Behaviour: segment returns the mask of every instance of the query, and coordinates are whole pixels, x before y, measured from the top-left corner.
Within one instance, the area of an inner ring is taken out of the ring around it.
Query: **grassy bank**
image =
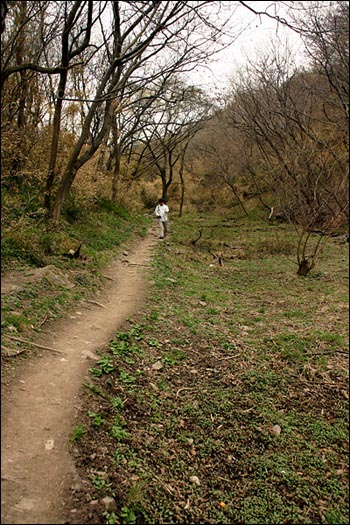
[[[82,391],[80,419],[71,436],[72,448],[83,483],[73,494],[76,511],[70,523],[253,523],[348,523],[348,293],[348,246],[333,239],[325,246],[315,271],[306,277],[296,276],[295,239],[287,226],[265,225],[258,221],[185,218],[173,221],[170,239],[159,245],[150,276],[150,292],[144,316],[129,320],[101,355]],[[113,497],[108,507],[102,500],[105,496]]]
[[[59,225],[48,224],[37,215],[23,214],[23,210],[16,203],[17,195],[7,197],[4,208],[2,230],[2,335],[30,338],[47,322],[66,314],[67,310],[76,302],[90,296],[103,282],[102,276],[105,265],[123,249],[128,245],[146,234],[150,219],[142,215],[131,215],[124,209],[116,204],[101,200],[88,208],[79,209],[75,207],[69,208]],[[80,245],[79,257],[73,259],[68,256],[70,250],[77,251]],[[10,345],[22,349],[22,344]],[[12,348],[14,355],[17,348]]]

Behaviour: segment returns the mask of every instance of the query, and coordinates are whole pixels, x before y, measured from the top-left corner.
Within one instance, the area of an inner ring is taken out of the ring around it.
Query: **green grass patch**
[[[40,330],[45,321],[60,317],[77,301],[91,296],[103,283],[100,273],[102,269],[118,252],[122,243],[131,242],[145,235],[150,221],[147,217],[130,214],[120,205],[104,200],[84,209],[76,208],[75,202],[68,202],[66,211],[59,226],[44,222],[42,214],[30,216],[25,214],[26,206],[23,207],[23,213],[12,212],[11,204],[19,205],[17,196],[6,195],[6,212],[3,217],[2,232],[2,274],[9,272],[17,272],[18,276],[13,282],[19,285],[17,290],[2,294],[2,325],[3,333],[18,332],[29,336],[31,332]],[[52,272],[64,277],[73,287],[58,284],[46,278],[35,279],[35,272],[46,266],[52,268]],[[82,243],[80,252],[82,259],[70,259],[64,256],[71,249],[76,249]]]
[[[103,413],[95,407],[101,396],[84,396],[88,410],[103,415],[104,423],[99,427],[93,424],[94,418],[86,416],[86,423],[91,431],[78,442],[83,454],[78,466],[81,476],[105,464],[111,486],[105,491],[116,499],[116,511],[99,517],[111,523],[298,523],[346,523],[348,515],[348,366],[345,343],[348,331],[346,311],[347,281],[347,247],[337,244],[324,248],[319,260],[317,272],[305,278],[298,278],[292,248],[296,235],[283,224],[280,231],[268,224],[250,220],[173,219],[172,233],[167,242],[157,245],[146,308],[137,318],[128,320],[106,350],[114,369],[91,379],[104,392]],[[211,252],[221,252],[223,264],[213,259]],[[204,230],[201,239],[193,244],[201,224]]]

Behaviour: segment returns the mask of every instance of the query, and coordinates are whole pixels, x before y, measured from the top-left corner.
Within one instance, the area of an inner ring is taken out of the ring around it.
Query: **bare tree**
[[[194,62],[203,59],[215,51],[215,43],[212,51],[205,44],[220,37],[222,27],[216,27],[206,15],[209,2],[155,2],[143,4],[141,10],[138,2],[112,3],[113,19],[111,46],[106,38],[104,61],[106,66],[96,83],[96,89],[94,97],[90,104],[80,135],[74,147],[58,186],[52,216],[55,221],[59,219],[62,206],[77,172],[92,156],[103,142],[104,137],[110,131],[116,104],[123,106],[123,99],[146,83],[166,72],[173,72],[193,67]],[[99,115],[99,122],[93,131],[91,127],[96,121],[95,115]],[[210,29],[210,36],[200,32],[203,28]]]
[[[57,159],[58,146],[60,134],[63,102],[65,94],[69,68],[73,60],[82,55],[89,45],[91,36],[93,16],[93,4],[92,0],[88,0],[86,12],[84,9],[85,2],[77,0],[73,4],[70,10],[66,9],[64,16],[64,25],[61,37],[61,52],[59,78],[53,119],[51,147],[46,184],[44,201],[44,205],[50,215],[51,211],[51,195],[56,174],[55,171]]]
[[[248,212],[241,196],[238,187],[245,174],[244,157],[244,152],[242,146],[242,140],[239,135],[239,131],[233,127],[231,122],[227,120],[227,111],[218,109],[216,113],[207,125],[198,142],[195,148],[195,153],[197,157],[205,167],[206,179],[218,187],[223,185],[232,192],[234,200],[241,208],[246,216],[248,216]]]
[[[290,69],[290,56],[282,57],[275,53],[249,69],[249,74],[236,90],[231,107],[227,111],[232,126],[241,130],[258,148],[266,166],[265,173],[269,173],[271,191],[276,195],[279,205],[287,219],[298,228],[299,240],[297,248],[298,274],[305,275],[313,268],[320,250],[321,241],[314,243],[311,233],[316,230],[322,230],[327,235],[344,221],[348,212],[348,204],[345,192],[344,176],[347,172],[347,151],[346,130],[335,124],[340,108],[325,109],[325,101],[321,94],[327,91],[327,79],[312,71],[304,72]]]
[[[3,92],[7,91],[12,79],[20,79],[19,85],[25,88],[22,77],[30,72],[41,77],[42,85],[48,88],[47,94],[54,105],[52,140],[45,194],[45,203],[50,212],[52,190],[56,190],[51,215],[55,221],[59,220],[62,206],[79,169],[92,157],[102,144],[109,144],[106,138],[111,132],[115,114],[123,109],[126,100],[137,100],[136,93],[160,76],[182,71],[189,71],[199,62],[203,62],[228,43],[224,30],[228,19],[219,20],[217,13],[227,7],[220,2],[147,2],[75,1],[67,0],[63,2],[26,0],[25,2],[10,2],[8,14],[3,11],[3,22],[6,13],[6,24],[2,34],[2,50],[1,79]],[[62,131],[62,114],[74,109],[73,102],[81,102],[79,114],[84,116],[79,128],[75,128],[76,140],[67,158],[62,172],[56,171],[58,146]],[[94,72],[94,77],[82,92],[74,91],[75,72],[82,69]],[[27,92],[24,88],[21,103],[17,111],[24,126],[23,111],[27,103]],[[36,38],[37,45],[24,49],[25,35],[30,34]],[[16,9],[23,14],[22,19],[16,18]],[[47,112],[47,120],[51,121],[51,113]],[[16,50],[20,60],[15,60]],[[13,106],[8,104],[9,112]]]
[[[349,120],[349,2],[342,0],[324,2],[296,2],[299,8],[291,12],[295,24],[299,29],[305,44],[305,49],[312,67],[321,76],[327,79],[329,98],[324,93],[319,95],[324,99],[325,106],[337,106],[342,110],[345,119]],[[331,107],[327,112],[330,117],[333,112]]]
[[[164,86],[162,96],[158,98],[157,103],[150,107],[141,120],[141,131],[140,140],[144,146],[134,153],[138,155],[137,166],[134,177],[139,177],[145,171],[153,170],[160,177],[162,186],[162,198],[167,201],[169,189],[173,182],[175,173],[179,175],[181,188],[182,200],[184,196],[184,165],[186,151],[189,143],[210,113],[206,99],[201,91],[192,86],[188,86],[177,79],[173,80]],[[182,209],[183,200],[180,205]]]
[[[191,71],[198,64],[203,64],[235,36],[226,33],[230,17],[234,16],[234,9],[240,5],[250,9],[245,2],[228,3],[208,1],[174,2],[114,2],[106,0],[100,2],[67,0],[63,2],[26,0],[25,2],[8,2],[9,11],[2,13],[3,28],[2,35],[3,50],[1,68],[2,92],[6,94],[6,101],[11,101],[7,95],[13,86],[21,96],[12,96],[13,103],[5,103],[4,108],[8,115],[7,122],[13,120],[12,114],[16,111],[18,122],[26,131],[32,99],[36,101],[37,123],[47,100],[50,106],[45,116],[46,122],[53,126],[46,182],[45,204],[54,220],[58,221],[66,198],[79,170],[102,147],[105,151],[112,146],[113,172],[112,199],[116,198],[116,181],[119,177],[121,157],[131,158],[132,152],[138,147],[140,112],[145,111],[161,97],[162,81],[180,73]],[[60,142],[65,138],[67,131],[73,143],[65,148],[65,157],[57,163]],[[28,46],[25,39],[28,34],[34,35],[34,45]],[[282,23],[289,23],[275,15],[275,19]],[[65,125],[63,115],[70,116]],[[171,164],[177,154],[174,149]],[[35,88],[40,95],[34,98]],[[225,17],[218,16],[225,9]],[[243,29],[237,28],[236,36]]]
[[[147,86],[135,90],[135,92],[127,97],[123,97],[123,106],[118,108],[113,115],[111,130],[112,136],[109,148],[108,168],[113,171],[112,180],[112,201],[118,200],[118,183],[122,176],[122,161],[124,158],[124,178],[128,176],[131,181],[141,176],[136,166],[140,166],[142,158],[140,144],[140,136],[143,137],[143,132],[145,115],[153,112],[153,107],[155,107],[154,111],[162,98],[165,87],[171,76],[170,72],[149,82]]]
[[[44,47],[52,38],[57,26],[56,19],[53,19],[50,28],[43,22],[48,2],[25,2],[7,2],[6,23],[1,35],[2,52],[1,57],[1,125],[4,148],[4,157],[8,156],[10,160],[3,163],[4,174],[7,179],[20,180],[32,147],[39,138],[41,125],[45,117],[46,105],[43,89],[38,73],[32,66],[34,62],[38,67],[44,59]]]

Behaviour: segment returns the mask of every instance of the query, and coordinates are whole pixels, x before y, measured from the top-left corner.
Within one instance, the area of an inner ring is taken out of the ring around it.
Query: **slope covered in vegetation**
[[[82,484],[72,495],[75,512],[70,523],[348,523],[348,404],[347,245],[335,238],[325,249],[318,272],[302,278],[297,276],[294,258],[290,255],[294,234],[286,227],[267,224],[257,220],[188,217],[172,222],[170,240],[159,245],[152,272],[148,302],[143,315],[129,320],[100,355],[100,360],[90,368],[90,379],[82,388],[80,419],[70,438]],[[203,232],[201,239],[194,243],[200,226]]]
[[[122,250],[126,243],[145,235],[151,219],[145,214],[130,214],[125,208],[107,201],[97,201],[88,210],[85,206],[74,205],[66,210],[65,220],[57,227],[48,224],[24,208],[29,194],[25,193],[20,196],[3,193],[4,201],[2,217],[2,328],[4,355],[13,355],[22,350],[22,344],[11,343],[5,338],[9,335],[18,338],[30,339],[45,323],[63,315],[78,300],[89,297],[104,282],[103,267]]]

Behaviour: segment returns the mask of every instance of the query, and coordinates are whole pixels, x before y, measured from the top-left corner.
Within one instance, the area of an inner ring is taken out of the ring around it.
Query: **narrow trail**
[[[63,524],[67,515],[67,495],[76,478],[73,459],[69,452],[69,436],[76,423],[78,393],[88,374],[88,368],[94,365],[97,351],[105,346],[123,322],[142,307],[147,288],[145,273],[151,261],[152,250],[158,236],[151,230],[144,239],[136,245],[129,255],[114,261],[103,273],[111,278],[106,280],[106,286],[96,298],[96,302],[86,303],[66,318],[53,322],[48,333],[41,333],[36,342],[56,350],[38,350],[37,356],[28,360],[20,367],[2,401],[2,429],[1,450],[2,480],[1,484],[2,504],[1,524]]]

